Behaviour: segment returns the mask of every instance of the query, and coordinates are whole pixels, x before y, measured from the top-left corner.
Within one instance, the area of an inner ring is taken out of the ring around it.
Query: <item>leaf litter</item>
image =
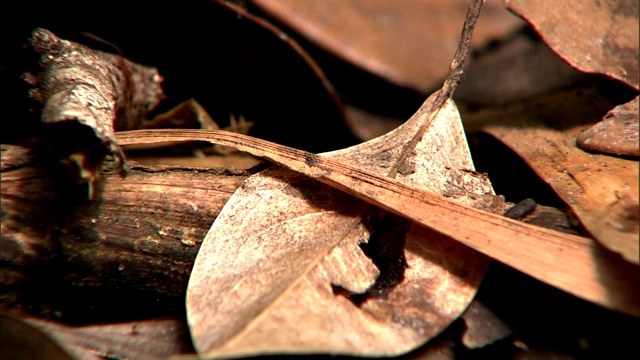
[[[247,137],[216,132],[191,131],[180,134],[160,131],[151,133],[121,134],[120,140],[128,143],[135,138],[156,141],[164,139],[185,140],[189,138],[211,141],[238,148],[268,159],[338,188],[360,198],[447,234],[472,247],[541,280],[596,303],[630,313],[636,313],[632,305],[637,302],[637,291],[625,289],[627,277],[637,273],[637,269],[626,269],[626,277],[620,280],[614,273],[607,275],[598,271],[598,267],[605,266],[612,270],[622,266],[605,257],[591,259],[592,244],[589,240],[528,226],[467,208],[463,209],[448,200],[431,195],[368,171],[346,164],[347,160],[334,161],[328,156],[316,155]],[[199,316],[215,318],[215,314],[200,314],[211,310],[206,307],[219,296],[207,284],[197,288],[191,284],[188,293],[188,309],[195,345],[201,352],[205,350],[198,339],[198,331],[202,331],[202,342],[212,350],[206,356],[241,356],[250,354],[287,352],[287,346],[302,346],[303,350],[292,350],[298,353],[320,352],[361,354],[365,352],[341,352],[334,347],[327,351],[304,347],[304,337],[300,337],[302,344],[286,338],[284,343],[269,342],[273,330],[281,331],[287,315],[276,311],[283,300],[277,299],[272,306],[252,311],[256,317],[249,316],[250,324],[235,324],[238,334],[234,336],[233,331],[220,335],[225,330],[218,324],[232,316],[224,313],[212,323],[205,324],[203,330],[195,328],[203,322],[193,320],[192,313],[197,312]],[[370,280],[375,271],[365,271],[359,274],[366,280],[332,287],[332,295],[352,294],[352,290],[358,290]],[[559,265],[555,259],[568,256],[574,259],[575,272]],[[233,296],[250,293],[253,289],[241,287],[241,281],[231,286]],[[410,174],[415,170],[408,161],[398,166],[398,175]],[[226,282],[215,275],[207,274],[212,269],[206,269],[198,274],[205,278],[215,277],[215,281]],[[436,206],[436,214],[430,214],[424,207],[428,202]],[[326,274],[333,276],[336,272],[324,271],[325,292],[330,282]],[[442,225],[442,219],[457,219],[455,226]],[[210,295],[203,302],[190,300],[196,290],[200,299]],[[292,334],[300,334],[300,326],[292,326]],[[243,278],[234,273],[231,282]],[[193,279],[197,279],[198,265],[195,266]],[[549,256],[541,258],[534,255],[541,252]],[[234,339],[225,343],[220,336]],[[293,322],[299,325],[299,319],[294,316]],[[364,257],[356,256],[358,264]],[[518,248],[512,243],[517,238]],[[317,335],[312,343],[317,346]],[[403,352],[396,347],[395,354]],[[256,284],[247,280],[243,284]],[[379,157],[389,157],[382,152]],[[396,287],[406,281],[406,276]],[[405,254],[405,262],[411,258]],[[206,284],[197,280],[194,284]],[[288,235],[296,241],[295,235]],[[406,245],[405,252],[411,247]],[[215,224],[211,231],[216,231]]]
[[[196,259],[187,292],[187,312],[194,342],[200,354],[210,357],[232,357],[272,353],[319,353],[365,355],[394,355],[412,350],[440,332],[461,314],[473,297],[488,263],[488,259],[431,231],[412,225],[407,233],[399,229],[390,241],[400,250],[377,265],[361,247],[378,231],[373,224],[389,216],[363,202],[288,169],[274,168],[253,176],[244,183],[226,204],[207,235]],[[493,194],[487,178],[475,173],[459,116],[453,104],[449,103],[428,128],[420,126],[434,115],[424,109],[433,109],[434,95],[411,120],[393,132],[363,144],[323,155],[383,175],[397,171],[400,182],[467,200],[466,193],[473,192],[480,196]],[[403,160],[406,145],[422,128],[427,132]],[[395,169],[400,161],[407,167]],[[315,166],[311,157],[306,164]],[[390,279],[395,278],[387,283],[376,279]],[[358,302],[352,300],[360,295]]]
[[[366,256],[358,259],[358,261],[363,260],[368,264],[372,262],[379,267],[363,266],[364,272],[360,274],[365,281],[353,283],[349,283],[349,279],[340,278],[339,274],[332,273],[331,278],[337,278],[336,284],[348,283],[346,287],[336,286],[332,286],[333,293],[350,299],[352,303],[358,306],[362,306],[363,302],[356,294],[358,291],[367,290],[365,286],[369,285],[369,296],[380,289],[380,285],[375,283],[382,283],[386,281],[373,281],[373,285],[370,285],[373,277],[381,272],[388,272],[388,268],[380,270],[381,262],[369,260],[369,257],[376,258],[370,249],[364,252]],[[363,226],[365,231],[378,230],[370,237],[372,242],[379,241],[377,247],[384,247],[385,240],[380,240],[381,235],[376,234],[383,232],[377,227],[372,224],[389,223],[395,224],[395,218],[388,216],[381,218],[380,212],[377,212],[372,215],[364,217]],[[416,171],[415,164],[407,163],[403,162],[398,168],[398,172],[402,175],[409,175]],[[310,155],[307,159],[307,165],[316,165],[321,171],[326,171],[327,167],[322,167],[322,161],[318,161]],[[400,255],[396,267],[403,268],[407,265],[407,256],[403,259]],[[315,205],[329,203],[335,200],[319,199],[315,199],[319,201],[311,202]],[[392,279],[389,283],[393,286],[397,286],[402,283],[403,278]],[[342,193],[335,198],[339,201],[352,201],[353,199],[345,197]],[[396,227],[390,226],[393,230],[389,233],[400,232],[404,232],[402,225]],[[332,262],[333,253],[326,257]],[[386,236],[382,235],[382,238],[388,238],[391,236]],[[392,270],[391,273],[397,273],[397,270]],[[297,196],[301,196],[302,193],[298,193]],[[382,254],[386,251],[380,250]],[[368,244],[362,247],[368,247]],[[306,188],[305,184],[302,188]],[[387,155],[382,156],[387,158]],[[398,257],[397,253],[395,256]]]

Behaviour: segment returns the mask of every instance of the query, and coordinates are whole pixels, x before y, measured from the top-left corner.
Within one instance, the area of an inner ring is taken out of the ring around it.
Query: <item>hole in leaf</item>
[[[371,235],[368,243],[359,244],[363,251],[379,269],[380,274],[373,285],[365,293],[359,294],[355,294],[337,285],[332,285],[333,294],[344,296],[358,306],[371,297],[377,297],[384,296],[392,288],[404,279],[404,272],[407,267],[406,260],[404,254],[405,235],[409,224],[406,220],[391,214],[386,214],[382,217],[375,215],[369,217],[366,226],[370,229]]]

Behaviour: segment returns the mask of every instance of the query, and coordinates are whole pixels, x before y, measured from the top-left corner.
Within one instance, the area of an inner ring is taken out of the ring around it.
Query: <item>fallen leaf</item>
[[[35,327],[27,323],[20,319],[8,315],[0,314],[0,346],[2,349],[2,359],[35,359],[68,360],[73,358],[49,337]]]
[[[510,336],[513,332],[512,328],[508,325],[488,307],[481,301],[476,298],[468,307],[462,317],[465,322],[465,330],[462,335],[462,342],[468,349],[480,348]]]
[[[460,33],[459,25],[469,4],[468,0],[405,0],[401,1],[369,0],[327,0],[320,2],[304,2],[292,0],[253,0],[252,3],[274,18],[321,47],[366,70],[401,86],[411,87],[422,92],[431,91],[443,77],[442,69],[446,69],[456,49]],[[505,10],[501,1],[491,0],[484,5],[483,15],[479,20],[472,44],[478,48],[492,39],[501,37],[523,25],[522,21]]]
[[[110,358],[131,359],[146,359],[150,360],[168,358],[181,354],[194,352],[189,343],[188,330],[184,321],[172,318],[137,321],[123,323],[105,324],[85,326],[71,326],[44,319],[29,317],[23,321],[43,332],[75,359],[97,359],[106,357]]]
[[[578,146],[587,151],[611,154],[616,155],[640,156],[639,119],[639,96],[634,99],[624,104],[618,106],[606,114],[602,121],[579,134],[576,142]]]
[[[549,1],[509,0],[507,4],[508,8],[528,21],[556,54],[570,65],[583,72],[603,74],[618,80],[635,89],[639,90],[640,66],[639,4],[637,0],[612,1],[614,0],[598,1],[594,0],[553,2]],[[637,121],[628,121],[628,125],[621,121],[605,120],[581,136],[579,143],[585,150],[621,155],[632,155],[638,153],[638,128]],[[637,109],[634,116],[637,120]]]
[[[350,296],[367,294],[381,272],[358,246],[371,236],[371,215],[366,204],[288,170],[277,168],[256,175],[247,180],[227,203],[204,240],[192,272],[187,298],[188,316],[195,344],[201,354],[212,357],[253,355],[267,353],[317,353],[375,355],[394,355],[413,349],[438,333],[462,312],[474,295],[487,263],[485,258],[421,227],[412,227],[405,238],[404,256],[407,266],[403,280],[375,296],[365,296],[362,303],[356,304],[335,291],[336,286]],[[450,101],[424,137],[411,159],[410,169],[399,170],[399,182],[447,194],[466,204],[474,203],[466,194],[486,195],[492,192],[486,178],[472,172],[472,165],[462,127],[455,108]],[[357,167],[384,174],[390,171],[404,144],[409,141],[427,114],[420,110],[409,122],[389,134],[363,144],[325,155]],[[304,319],[306,326],[300,327],[299,319]]]
[[[374,244],[377,233],[375,222],[385,221],[379,210],[286,169],[276,168],[256,175],[247,180],[227,203],[207,234],[195,262],[187,293],[187,314],[195,346],[201,355],[214,358],[277,353],[317,353],[363,355],[396,355],[412,350],[440,332],[461,313],[473,297],[487,264],[487,259],[424,228],[413,226],[406,232],[396,227],[394,238]],[[487,178],[475,172],[458,112],[450,97],[460,80],[471,36],[482,2],[474,2],[449,74],[441,91],[428,99],[410,120],[394,131],[363,144],[326,154],[327,159],[338,159],[359,169],[398,178],[401,183],[444,193],[465,204],[486,205],[485,198],[495,199]],[[305,165],[316,168],[318,155],[308,154],[305,158]],[[305,327],[300,327],[300,318],[305,318]]]
[[[499,114],[487,111],[483,116],[492,120],[493,124],[485,127],[483,131],[497,138],[523,158],[532,169],[569,205],[585,228],[602,244],[613,251],[619,253],[627,260],[635,263],[639,262],[639,210],[638,206],[639,170],[638,161],[585,152],[575,145],[575,137],[587,127],[578,123],[587,119],[576,119],[572,114],[574,107],[565,105],[576,101],[558,94],[542,102],[535,102],[512,108]],[[566,113],[562,114],[560,107],[566,107]],[[549,119],[555,120],[551,125]]]
[[[486,258],[454,243],[448,243],[441,235],[417,226],[404,230],[396,224],[386,235],[375,224],[389,221],[378,210],[343,193],[330,189],[288,169],[275,168],[250,177],[226,204],[209,231],[197,256],[187,292],[187,313],[194,343],[199,353],[208,357],[230,357],[275,353],[315,353],[369,355],[393,355],[410,351],[438,333],[457,317],[472,299],[487,264]],[[326,154],[327,158],[339,159],[355,167],[399,179],[403,183],[444,193],[466,204],[484,205],[484,197],[494,198],[487,178],[475,172],[458,112],[450,98],[460,79],[471,36],[482,2],[476,2],[470,7],[461,42],[443,89],[427,100],[410,120],[394,131],[363,144]],[[316,155],[305,157],[306,165],[315,166]],[[299,318],[305,318],[305,327],[300,327]]]
[[[541,0],[509,0],[505,2],[509,9],[531,23],[551,49],[571,65],[584,72],[604,74],[624,82],[637,90],[639,89],[640,67],[639,63],[640,41],[638,16],[639,12],[638,0],[577,0],[563,1]]]

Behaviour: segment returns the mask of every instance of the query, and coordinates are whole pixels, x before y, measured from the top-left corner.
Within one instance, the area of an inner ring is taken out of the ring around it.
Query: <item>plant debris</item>
[[[68,169],[79,184],[87,184],[89,189],[89,197],[92,197],[94,184],[106,156],[110,154],[121,166],[122,172],[126,173],[127,168],[124,155],[114,138],[114,131],[137,129],[141,121],[164,97],[160,84],[162,80],[156,69],[132,63],[121,56],[94,50],[80,44],[61,39],[48,30],[40,28],[34,31],[30,40],[31,47],[41,55],[40,63],[42,70],[36,75],[29,73],[24,75],[27,82],[35,87],[29,94],[43,105],[41,121],[53,135],[48,139],[54,143],[54,151],[60,155],[60,162]]]

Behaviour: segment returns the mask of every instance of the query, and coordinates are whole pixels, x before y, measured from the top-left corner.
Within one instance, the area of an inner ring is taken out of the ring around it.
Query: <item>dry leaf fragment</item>
[[[470,349],[482,347],[510,336],[513,332],[512,328],[508,325],[488,307],[481,301],[476,298],[468,307],[462,317],[465,322],[466,328],[462,336],[462,341],[465,346]]]
[[[584,72],[599,73],[618,79],[639,90],[640,67],[639,62],[640,43],[639,26],[639,5],[637,0],[577,0],[563,1],[541,0],[508,0],[506,3],[509,9],[531,23],[551,49],[571,65]]]
[[[639,103],[639,97],[629,102],[618,106],[605,115],[602,121],[579,134],[576,142],[578,146],[587,151],[617,155],[640,156],[640,141],[639,134],[640,128],[638,107]]]
[[[146,320],[121,323],[80,326],[70,326],[43,319],[29,317],[23,320],[28,324],[43,332],[75,359],[96,359],[107,358],[130,359],[143,359],[147,360],[166,359],[180,354],[191,353],[193,350],[189,343],[188,330],[184,321],[172,318]]]
[[[606,247],[620,254],[627,260],[638,264],[640,248],[638,232],[639,226],[638,212],[639,170],[637,161],[584,152],[575,145],[575,138],[586,126],[575,126],[564,129],[555,128],[544,123],[548,116],[569,121],[563,114],[550,108],[551,99],[547,104],[532,104],[512,108],[499,114],[488,112],[483,115],[491,119],[494,123],[483,130],[498,139],[521,156],[537,174],[551,186],[554,190],[572,209],[585,228],[601,243]],[[547,106],[548,110],[539,111]],[[572,100],[564,99],[565,103]],[[509,119],[501,122],[500,119]],[[561,96],[555,95],[561,100]]]
[[[25,359],[42,360],[46,359],[57,360],[69,360],[73,358],[59,345],[41,331],[32,325],[20,319],[10,316],[4,314],[0,314],[0,347],[2,350],[1,358],[6,359]]]
[[[111,155],[125,167],[123,153],[115,141],[114,134],[115,129],[135,129],[140,120],[162,100],[163,94],[159,84],[162,80],[156,69],[134,64],[119,56],[94,50],[82,45],[61,39],[49,31],[41,28],[34,30],[30,43],[41,56],[42,71],[38,75],[26,74],[27,81],[35,87],[31,92],[31,96],[43,104],[42,122],[50,126],[49,130],[54,134],[52,140],[60,154],[62,163],[66,165],[79,183],[89,184],[89,193],[106,155]]]

